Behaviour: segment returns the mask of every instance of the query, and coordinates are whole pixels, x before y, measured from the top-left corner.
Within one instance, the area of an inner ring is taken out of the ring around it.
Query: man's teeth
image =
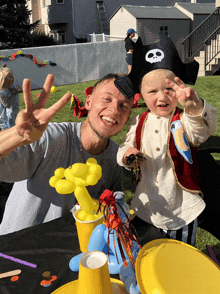
[[[165,104],[163,105],[159,105],[159,107],[165,107],[169,104]]]
[[[113,124],[114,124],[116,123],[117,122],[112,119],[108,117],[104,116],[103,117],[102,119]]]

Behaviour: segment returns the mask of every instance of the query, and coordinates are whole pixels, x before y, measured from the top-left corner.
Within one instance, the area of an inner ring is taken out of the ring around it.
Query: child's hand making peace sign
[[[188,114],[197,115],[198,115],[202,112],[203,108],[203,102],[199,97],[197,93],[193,88],[189,87],[188,87],[177,77],[174,78],[175,83],[168,79],[166,79],[166,83],[175,91],[165,90],[164,91],[165,94],[174,98],[178,99],[178,102],[184,107]]]

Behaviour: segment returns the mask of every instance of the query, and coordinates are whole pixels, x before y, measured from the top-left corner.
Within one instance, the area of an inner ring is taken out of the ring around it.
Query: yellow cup
[[[78,289],[77,294],[112,294],[112,288],[107,262],[107,256],[103,252],[95,251],[91,251],[86,253],[81,257],[80,262],[79,270],[78,285]]]
[[[104,223],[104,216],[102,215],[99,219],[92,221],[82,221],[77,218],[78,213],[82,210],[81,209],[77,209],[79,210],[75,211],[74,216],[76,223],[76,225],[78,236],[79,241],[80,249],[82,252],[87,252],[88,250],[88,246],[90,238],[95,227],[99,225]]]

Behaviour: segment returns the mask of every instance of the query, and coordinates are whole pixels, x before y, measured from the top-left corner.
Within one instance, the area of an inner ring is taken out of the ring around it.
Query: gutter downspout
[[[76,34],[75,29],[75,13],[74,4],[74,0],[72,0],[72,11],[73,25],[73,33],[74,37],[79,38],[81,38]]]

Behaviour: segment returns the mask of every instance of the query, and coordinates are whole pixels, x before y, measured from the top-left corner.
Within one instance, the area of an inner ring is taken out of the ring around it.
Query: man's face
[[[109,138],[114,135],[118,133],[123,127],[126,123],[129,117],[131,110],[133,102],[133,98],[128,99],[118,90],[114,84],[114,79],[103,82],[99,85],[97,87],[89,98],[88,97],[85,105],[88,112],[88,121],[93,131],[97,134],[99,138]]]

